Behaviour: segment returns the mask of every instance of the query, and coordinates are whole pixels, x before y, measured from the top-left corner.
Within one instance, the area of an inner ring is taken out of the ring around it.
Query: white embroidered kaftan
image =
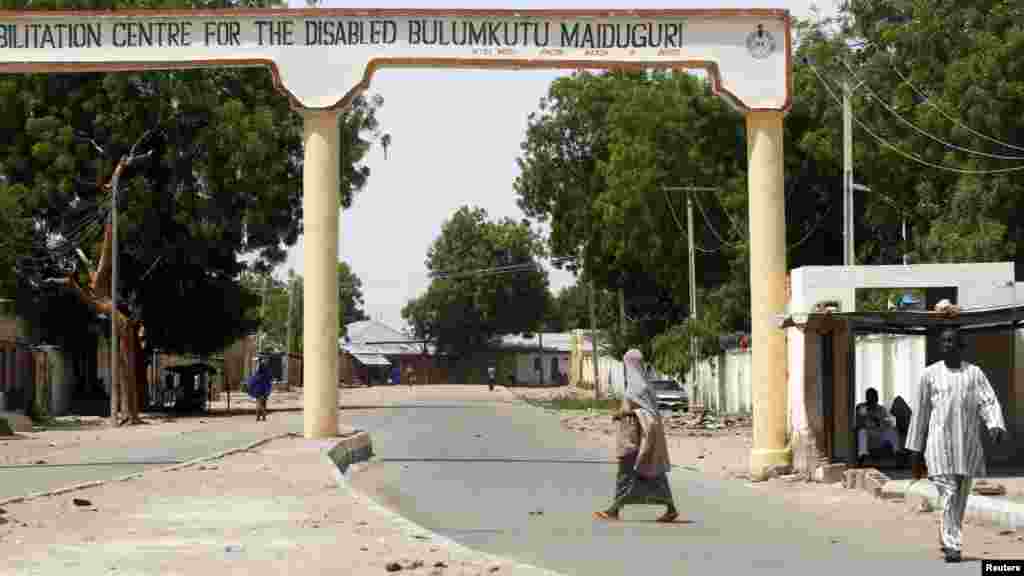
[[[980,435],[982,422],[988,429],[999,428],[1006,430],[1001,408],[995,393],[986,376],[978,366],[965,362],[957,369],[949,369],[942,360],[927,367],[919,384],[917,403],[912,414],[906,444],[908,450],[923,452],[929,476],[949,474],[971,477],[982,477],[986,474],[985,459]]]

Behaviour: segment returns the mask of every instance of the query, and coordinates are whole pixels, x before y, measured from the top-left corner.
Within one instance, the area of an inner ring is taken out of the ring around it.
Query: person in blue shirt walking
[[[257,401],[257,421],[261,420],[266,421],[267,409],[267,403],[272,387],[272,377],[269,364],[265,359],[261,359],[259,363],[256,371],[249,379],[247,387],[249,395]]]

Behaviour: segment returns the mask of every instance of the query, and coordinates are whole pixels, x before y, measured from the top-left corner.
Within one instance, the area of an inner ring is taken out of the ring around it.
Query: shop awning
[[[1001,331],[1024,327],[1024,306],[992,306],[963,309],[959,314],[951,315],[922,311],[851,312],[843,313],[812,313],[779,317],[777,325],[781,328],[797,327],[815,329],[832,329],[835,322],[845,322],[851,330],[859,334],[892,334],[927,335],[929,330],[947,326],[958,326],[966,333]]]
[[[362,364],[365,366],[390,366],[391,362],[386,357],[376,354],[354,354],[353,356]]]

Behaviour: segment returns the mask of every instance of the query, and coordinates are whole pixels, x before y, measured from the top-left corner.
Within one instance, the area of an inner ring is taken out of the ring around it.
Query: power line
[[[889,112],[902,122],[918,133],[948,148],[970,154],[1002,160],[1023,161],[1024,157],[1020,156],[1012,156],[993,154],[962,147],[944,140],[931,134],[905,118],[889,105],[868,86],[867,81],[863,80],[861,83],[869,94],[871,98],[879,103]],[[854,78],[858,79],[858,73],[843,59],[843,64]]]
[[[668,189],[662,189],[674,220],[679,230],[685,237],[689,238],[688,232],[682,224],[676,212],[667,190]],[[708,250],[703,248],[696,243],[696,239],[694,237],[694,248],[699,251],[706,254],[714,254],[719,250]]]
[[[956,125],[983,139],[1001,146],[1022,151],[1024,151],[1024,147],[1019,146],[1002,141],[984,134],[970,127],[948,114],[935,104],[931,100],[929,96],[919,89],[906,77],[900,72],[896,66],[891,66],[892,70],[901,78],[902,82],[909,86],[917,95],[923,99],[923,103],[933,108],[942,116]],[[890,55],[890,60],[892,59],[892,55]]]
[[[526,262],[524,263],[488,268],[462,271],[452,272],[431,272],[429,276],[436,279],[452,279],[468,277],[481,277],[530,271],[539,271],[543,270],[543,265],[538,262]],[[560,264],[577,260],[576,257],[569,256],[553,259],[550,262]]]
[[[697,197],[694,194],[693,199],[704,220],[706,225],[713,235],[718,239],[721,244],[729,246],[733,248],[741,248],[743,247],[742,243],[738,244],[727,242],[721,237],[709,219]]]
[[[787,248],[791,250],[799,247],[811,238],[814,233],[818,231],[829,215],[835,203],[829,203],[825,212],[804,236],[797,242]]]
[[[960,174],[971,175],[1003,174],[1020,171],[1024,171],[1024,165],[999,169],[991,169],[985,170],[956,168],[931,162],[911,153],[902,150],[877,134],[857,117],[853,115],[852,119],[860,127],[882,145],[905,158],[931,168]],[[823,77],[814,64],[808,61],[806,63],[837,104],[842,105],[842,101]]]

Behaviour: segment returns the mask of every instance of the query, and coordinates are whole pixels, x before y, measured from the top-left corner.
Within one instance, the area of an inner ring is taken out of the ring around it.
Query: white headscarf
[[[651,417],[660,422],[661,418],[657,403],[657,399],[645,376],[643,368],[643,355],[638,349],[631,349],[624,356],[623,361],[626,367],[627,380],[625,390],[625,398],[634,403],[638,408],[648,412]]]

